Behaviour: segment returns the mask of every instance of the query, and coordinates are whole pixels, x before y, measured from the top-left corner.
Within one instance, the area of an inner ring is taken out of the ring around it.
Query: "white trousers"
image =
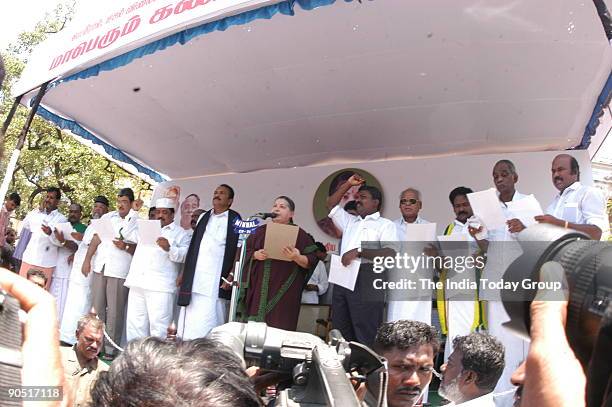
[[[204,337],[214,328],[226,322],[227,308],[227,301],[216,297],[210,297],[195,293],[192,293],[190,304],[180,309],[178,328],[177,334],[184,340],[189,340]]]
[[[400,320],[410,320],[419,321],[431,325],[432,321],[432,300],[415,300],[413,301],[389,301],[388,304],[386,321],[389,322]]]
[[[58,322],[61,322],[63,317],[64,309],[69,289],[69,285],[70,281],[69,278],[54,277],[49,288],[50,293],[55,297],[57,306],[57,310]]]
[[[126,322],[126,338],[128,342],[135,339],[152,336],[165,339],[167,335],[167,328],[171,325],[173,314],[175,297],[174,293],[161,292],[153,291],[135,287],[131,287],[129,292],[128,299]]]
[[[77,328],[78,320],[91,310],[92,303],[91,290],[89,285],[81,285],[72,281],[71,281],[68,288],[68,292],[64,308],[64,312],[61,320],[60,331],[60,340],[70,344],[76,343],[76,338],[75,333]]]
[[[513,372],[526,358],[529,348],[529,343],[502,326],[502,324],[510,319],[501,301],[487,301],[487,314],[488,332],[499,340],[504,345],[505,351],[505,367],[501,377],[498,382],[496,387],[493,393],[500,393],[515,387],[509,382]]]
[[[471,332],[475,317],[475,301],[454,301],[451,299],[446,301],[446,319],[448,329],[444,355],[444,362],[446,363],[453,350],[453,346],[452,342],[455,337],[468,335]]]

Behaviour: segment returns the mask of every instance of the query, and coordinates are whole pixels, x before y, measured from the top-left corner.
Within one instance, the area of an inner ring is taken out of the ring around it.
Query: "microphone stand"
[[[244,265],[244,258],[246,254],[246,241],[252,231],[248,233],[242,233],[239,235],[238,246],[240,249],[240,254],[239,259],[235,265],[234,279],[233,279],[228,322],[236,322],[236,314],[241,287],[239,286],[242,282],[242,273]],[[247,218],[246,222],[252,221],[256,219],[265,219],[259,212]]]

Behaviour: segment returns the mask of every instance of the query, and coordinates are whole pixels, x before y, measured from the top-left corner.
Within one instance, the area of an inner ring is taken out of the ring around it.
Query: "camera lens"
[[[569,290],[569,299],[566,330],[568,339],[572,348],[584,367],[589,362],[602,318],[610,302],[612,295],[612,243],[589,240],[585,234],[547,224],[536,224],[524,230],[517,236],[523,252],[508,268],[504,276],[504,281],[540,281],[540,272],[543,267],[552,265],[562,268]],[[511,319],[507,326],[520,334],[528,335],[530,326],[529,310],[531,302],[537,293],[537,287],[527,289],[521,288],[519,293],[502,292],[502,302]],[[545,293],[544,300],[562,300],[561,293]]]

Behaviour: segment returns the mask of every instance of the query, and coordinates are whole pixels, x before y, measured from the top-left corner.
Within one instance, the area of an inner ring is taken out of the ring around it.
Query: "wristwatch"
[[[361,258],[362,253],[362,249],[363,248],[359,247],[357,249],[357,257]]]

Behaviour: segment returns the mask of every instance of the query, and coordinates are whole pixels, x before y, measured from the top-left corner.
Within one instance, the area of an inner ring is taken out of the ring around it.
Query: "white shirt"
[[[22,261],[33,265],[43,267],[55,267],[57,263],[58,251],[58,247],[52,244],[50,237],[42,231],[41,226],[45,224],[53,229],[56,224],[68,221],[57,209],[48,214],[38,209],[29,212],[24,221],[22,227],[28,229],[32,232],[32,236],[24,253]]]
[[[79,244],[77,251],[75,253],[70,276],[70,284],[76,284],[82,286],[88,286],[91,278],[91,272],[86,278],[81,272],[84,261],[90,244],[95,234],[94,228],[89,226],[84,233],[83,239]],[[95,264],[95,260],[98,254],[97,252],[92,256],[91,264]]]
[[[176,279],[182,263],[184,263],[186,254],[191,240],[191,235],[181,227],[172,222],[168,225],[161,228],[161,236],[167,239],[170,245],[169,251],[167,252],[157,245],[150,245],[138,244],[132,260],[130,268],[124,285],[131,288],[136,287],[147,290],[160,292],[173,293],[176,291]]]
[[[337,205],[330,212],[328,216],[333,220],[335,225],[343,232],[341,254],[341,256],[348,251],[361,247],[361,242],[369,241],[376,242],[397,242],[397,236],[395,224],[391,220],[381,217],[379,212],[368,215],[364,218],[352,215],[345,211],[344,209]]]
[[[482,396],[462,403],[457,404],[453,403],[447,404],[447,406],[452,407],[495,407],[494,398],[492,392]]]
[[[56,238],[53,231],[49,237],[49,239],[54,245],[58,247],[58,257],[56,267],[53,274],[53,278],[63,278],[65,279],[70,277],[71,269],[72,268],[71,263],[68,263],[68,258],[75,252],[63,246]],[[63,237],[67,241],[71,241],[76,242],[74,238],[70,235]],[[64,222],[70,224],[71,228],[73,226],[68,222]]]
[[[546,210],[546,213],[563,220],[573,223],[594,225],[598,227],[604,232],[608,231],[609,227],[606,211],[606,202],[603,192],[597,188],[590,186],[583,185],[578,181],[570,185],[561,193],[556,195],[554,199]]]
[[[192,292],[211,297],[218,296],[219,283],[220,279],[225,251],[229,213],[227,210],[220,214],[216,214],[211,210],[205,233],[202,238],[195,268],[194,279],[192,288]]]
[[[132,255],[125,250],[120,250],[114,245],[112,241],[103,242],[98,246],[96,260],[94,263],[94,272],[100,273],[104,267],[104,276],[125,279],[129,271]],[[138,213],[130,209],[125,218],[121,218],[117,211],[110,212],[102,216],[101,219],[110,218],[116,238],[123,236],[125,242],[136,242],[137,238],[136,234]]]
[[[456,219],[453,222],[453,228],[449,236],[463,235],[467,237],[469,250],[468,255],[476,255],[479,251],[479,247],[475,239],[469,233],[468,223],[462,223]],[[454,281],[459,281],[469,279],[469,281],[476,281],[475,267],[469,268],[466,267],[462,273],[455,273],[448,277]],[[465,290],[444,290],[448,299],[458,295],[466,295]]]
[[[488,231],[488,237],[489,243],[487,253],[487,261],[482,277],[491,281],[498,281],[502,279],[503,275],[510,264],[518,257],[522,254],[522,250],[516,238],[516,233],[510,233],[506,224],[504,227]],[[480,299],[489,300],[496,300],[500,299],[498,290],[481,290],[480,295]],[[500,201],[499,204],[507,221],[516,217],[507,207],[505,203]],[[517,201],[528,196],[515,191],[511,201]]]
[[[406,231],[407,233],[407,225],[412,224],[429,224],[430,222],[418,216],[413,223],[407,223],[403,217],[395,220],[394,223],[396,227],[397,233],[397,237],[399,241],[407,241]]]
[[[325,265],[323,261],[319,261],[314,271],[307,284],[314,284],[318,286],[318,291],[308,291],[304,290],[302,293],[301,303],[306,304],[319,304],[319,296],[324,294],[327,290],[329,285],[328,278]]]

